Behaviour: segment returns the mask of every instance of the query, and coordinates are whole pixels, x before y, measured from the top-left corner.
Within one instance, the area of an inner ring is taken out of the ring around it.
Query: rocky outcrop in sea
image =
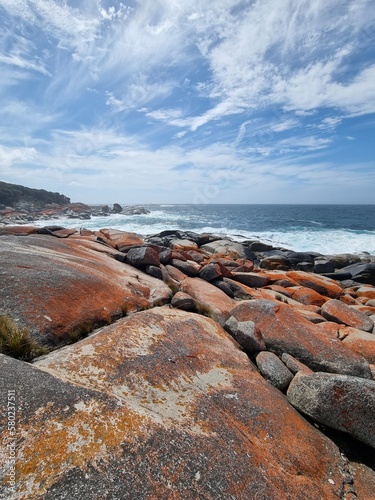
[[[11,393],[16,409],[16,474],[7,458],[7,447],[1,455],[1,487],[7,498],[83,498],[332,499],[371,499],[375,490],[375,264],[371,256],[303,254],[269,246],[257,241],[236,242],[220,235],[170,231],[147,237],[111,229],[96,231],[66,229],[60,226],[34,227],[25,225],[0,227],[0,263],[2,282],[0,293],[0,362],[3,409]],[[11,439],[6,412],[0,418],[2,444]]]
[[[0,227],[16,224],[26,224],[36,221],[57,221],[62,218],[85,220],[89,220],[93,217],[105,217],[114,214],[120,214],[128,216],[146,214],[151,212],[143,206],[126,206],[124,207],[117,203],[113,204],[112,209],[108,205],[94,206],[90,206],[83,203],[51,204],[46,204],[41,207],[33,202],[21,201],[16,203],[13,207],[0,204]]]

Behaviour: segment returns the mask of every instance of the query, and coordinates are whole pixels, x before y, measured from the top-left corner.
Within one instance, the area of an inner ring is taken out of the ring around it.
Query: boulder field
[[[169,231],[148,237],[106,228],[95,232],[51,226],[44,228],[8,226],[0,230],[0,385],[1,411],[0,497],[19,499],[291,499],[375,499],[375,293],[371,264],[346,256],[320,256],[279,251],[259,242],[238,243],[222,236]]]

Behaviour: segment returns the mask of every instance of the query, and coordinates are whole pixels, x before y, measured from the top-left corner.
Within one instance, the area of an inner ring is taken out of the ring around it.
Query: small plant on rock
[[[20,328],[12,319],[7,316],[2,315],[0,318],[0,353],[2,353],[15,358],[28,361],[36,357],[47,353],[48,349],[38,344],[31,336],[29,332],[26,328]]]

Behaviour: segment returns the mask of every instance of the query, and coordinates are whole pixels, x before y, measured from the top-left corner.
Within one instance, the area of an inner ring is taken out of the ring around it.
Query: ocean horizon
[[[147,235],[156,234],[166,230],[192,231],[199,233],[213,233],[228,236],[238,241],[255,239],[271,244],[276,247],[288,248],[295,251],[312,251],[326,254],[350,253],[357,254],[368,253],[375,256],[375,205],[293,204],[288,205],[282,204],[172,204],[143,204],[150,212],[149,214],[135,215],[111,214],[107,216],[92,217],[89,221],[65,218],[59,220],[59,224],[65,227],[73,227],[97,230],[105,227]],[[37,225],[49,225],[50,221],[36,221]],[[90,206],[102,206],[99,204]]]

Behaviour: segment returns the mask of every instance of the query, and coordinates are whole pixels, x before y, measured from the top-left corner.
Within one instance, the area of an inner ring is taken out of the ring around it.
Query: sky
[[[0,0],[0,180],[62,193],[77,201],[88,203],[349,203],[375,203],[375,8],[372,0],[136,0],[125,2],[93,0]]]

